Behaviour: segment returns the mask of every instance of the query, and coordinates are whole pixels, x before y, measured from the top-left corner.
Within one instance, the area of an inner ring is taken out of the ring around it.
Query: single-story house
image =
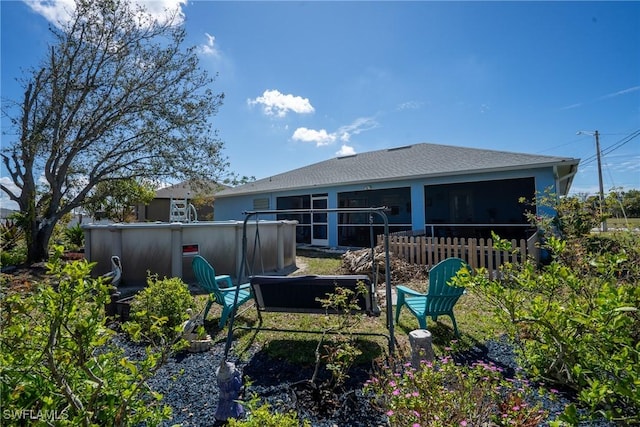
[[[549,192],[558,196],[567,195],[580,159],[518,153],[424,143],[410,145],[338,157],[245,184],[216,193],[216,220],[243,220],[245,211],[261,210],[388,207],[389,232],[418,230],[435,237],[488,238],[493,230],[505,238],[528,238],[534,231],[524,215],[532,207],[521,203],[521,197],[531,201],[537,196]],[[276,219],[298,219],[297,243],[333,247],[365,247],[370,245],[368,214],[330,212],[309,214],[278,214]],[[382,234],[381,220],[375,215],[375,234]],[[266,215],[259,219],[275,219]]]
[[[212,220],[214,211],[212,193],[228,187],[215,183],[204,183],[194,184],[188,181],[178,183],[157,190],[154,199],[147,205],[141,204],[136,207],[137,216],[136,220],[140,222],[151,221],[171,222],[172,218],[172,201],[178,203],[180,208],[187,209],[186,214],[193,220]]]

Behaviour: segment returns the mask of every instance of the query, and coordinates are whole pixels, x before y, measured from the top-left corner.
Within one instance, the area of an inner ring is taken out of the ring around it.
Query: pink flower
[[[400,391],[397,389],[394,389],[392,393],[395,397],[396,396],[400,394]]]
[[[392,410],[390,410],[386,412],[387,417],[388,416],[392,416],[394,415],[394,411]]]
[[[463,427],[467,426],[467,422],[466,420],[462,420],[460,423],[460,426],[464,426]]]

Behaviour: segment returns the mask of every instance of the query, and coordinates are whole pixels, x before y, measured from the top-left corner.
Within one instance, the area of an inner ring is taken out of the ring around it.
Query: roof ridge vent
[[[356,154],[350,154],[336,157],[338,158],[336,159],[342,159],[355,157],[357,156],[357,152]]]
[[[387,149],[388,152],[392,151],[396,151],[404,149],[407,149],[412,147],[412,145],[408,145],[404,146],[394,147]]]

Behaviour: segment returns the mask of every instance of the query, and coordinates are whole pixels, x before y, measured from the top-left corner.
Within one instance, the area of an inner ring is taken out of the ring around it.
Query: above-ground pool
[[[98,263],[92,272],[95,276],[111,272],[111,255],[120,256],[122,267],[121,286],[143,286],[146,282],[148,272],[163,277],[179,277],[188,283],[196,282],[191,267],[192,256],[201,255],[211,263],[217,275],[229,274],[237,284],[237,276],[243,257],[243,221],[205,221],[188,223],[121,223],[105,225],[87,224],[82,226],[85,233],[85,259]],[[284,272],[295,267],[296,249],[296,221],[252,221],[247,224],[247,242],[245,275]]]

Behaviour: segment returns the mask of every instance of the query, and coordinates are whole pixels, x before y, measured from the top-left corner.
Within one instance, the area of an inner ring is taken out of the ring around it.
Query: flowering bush
[[[392,426],[470,426],[483,425],[536,426],[549,415],[538,406],[530,406],[525,399],[527,394],[535,391],[527,381],[522,379],[512,380],[505,379],[500,368],[492,364],[479,361],[469,365],[459,365],[448,355],[434,362],[423,361],[418,369],[411,368],[411,364],[405,364],[399,373],[389,368],[382,370],[382,375],[370,379],[364,387],[376,395],[376,401],[386,413]]]

